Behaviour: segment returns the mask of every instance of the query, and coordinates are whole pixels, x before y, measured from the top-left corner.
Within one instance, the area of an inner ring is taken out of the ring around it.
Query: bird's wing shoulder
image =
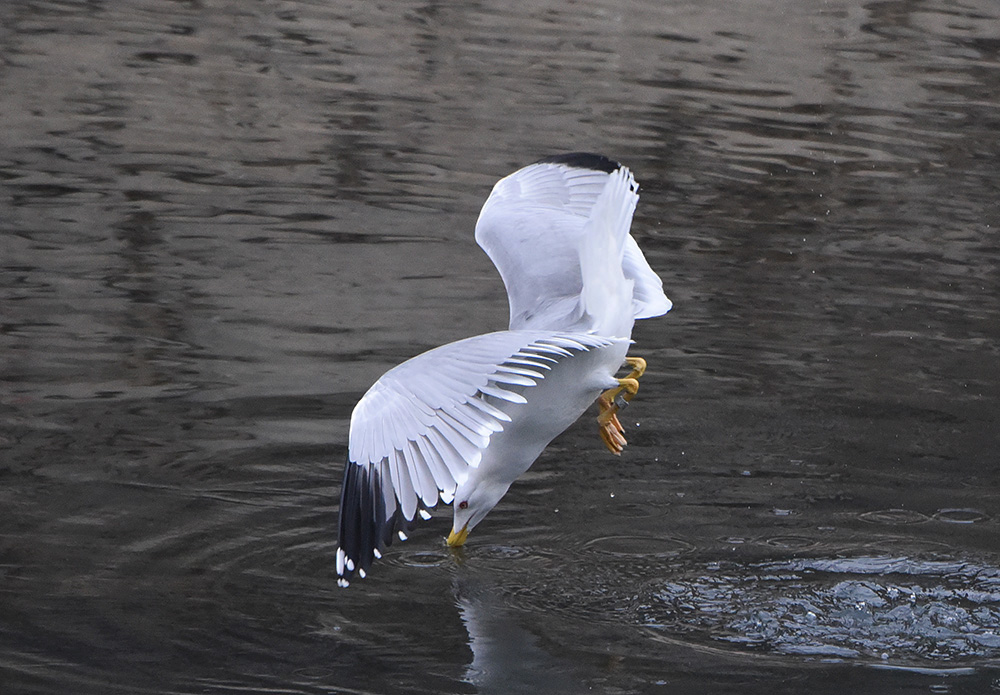
[[[502,430],[511,417],[505,412],[506,404],[527,402],[522,392],[541,381],[552,365],[576,352],[607,345],[612,341],[596,335],[534,331],[503,331],[457,341],[419,355],[384,374],[359,401],[351,417],[348,458],[341,498],[337,570],[343,584],[356,568],[363,574],[382,548],[390,544],[397,533],[405,535],[417,517],[440,500],[450,504],[458,485],[478,466],[493,434]]]

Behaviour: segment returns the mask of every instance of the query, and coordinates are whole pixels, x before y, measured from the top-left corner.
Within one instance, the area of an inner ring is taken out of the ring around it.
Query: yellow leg
[[[602,394],[597,400],[600,411],[598,418],[599,428],[599,433],[607,448],[615,455],[619,455],[627,443],[624,437],[624,430],[616,414],[617,409],[613,405],[612,401],[608,399]]]
[[[606,391],[599,396],[597,400],[600,411],[598,418],[600,436],[611,453],[619,456],[627,442],[624,435],[624,430],[617,416],[618,411],[624,408],[638,391],[638,378],[644,374],[647,364],[644,359],[636,357],[626,357],[625,362],[633,369],[626,377],[618,380],[619,386]]]
[[[638,381],[634,378],[627,377],[618,380],[619,386],[602,393],[597,402],[601,411],[598,418],[602,440],[613,454],[619,455],[627,443],[624,437],[624,430],[617,416],[618,412],[634,397],[638,390]]]
[[[637,357],[626,357],[625,361],[632,369],[632,371],[626,378],[638,379],[644,374],[647,366],[646,362],[643,358]]]

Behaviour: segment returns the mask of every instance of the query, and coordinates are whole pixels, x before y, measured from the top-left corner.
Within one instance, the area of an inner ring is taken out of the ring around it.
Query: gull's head
[[[509,484],[492,484],[481,482],[470,490],[464,490],[461,486],[456,494],[453,506],[454,510],[454,518],[452,530],[446,541],[449,546],[455,547],[462,546],[465,542],[470,532],[488,513],[499,501],[509,488]]]

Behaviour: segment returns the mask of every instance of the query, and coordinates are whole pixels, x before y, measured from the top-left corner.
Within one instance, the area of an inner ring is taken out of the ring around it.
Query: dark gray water
[[[0,3],[0,683],[3,693],[840,693],[982,693],[1000,690],[1000,387],[997,374],[1000,332],[1000,7],[992,0],[440,3],[246,0],[13,0]],[[445,552],[446,512],[427,523],[348,590],[337,590],[334,571],[336,504],[351,407],[382,370],[431,346],[506,325],[504,288],[471,236],[478,211],[495,179],[545,154],[583,148],[627,162],[643,187],[634,232],[676,306],[667,317],[637,326],[635,351],[651,364],[626,423],[631,445],[619,460],[605,453],[589,416],[559,439],[475,532],[461,557]]]

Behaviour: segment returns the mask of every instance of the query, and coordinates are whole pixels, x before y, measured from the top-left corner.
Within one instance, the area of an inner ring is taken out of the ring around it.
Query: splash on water
[[[716,563],[691,570],[659,586],[645,607],[644,624],[657,629],[700,633],[708,639],[758,651],[821,657],[877,659],[883,662],[951,662],[1000,657],[1000,568],[955,561],[924,561],[900,557],[868,556],[851,558],[795,559],[754,564]]]

